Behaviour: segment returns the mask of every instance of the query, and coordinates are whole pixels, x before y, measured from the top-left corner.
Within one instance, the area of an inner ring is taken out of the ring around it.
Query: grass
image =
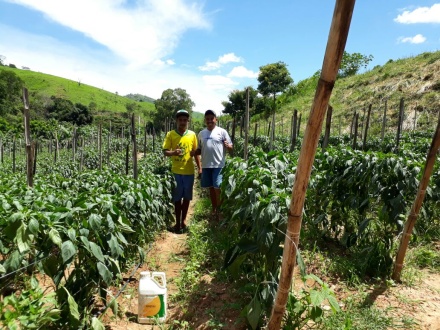
[[[118,95],[116,90],[114,93],[99,88],[91,86],[81,81],[75,81],[43,73],[27,70],[15,69],[2,66],[0,70],[11,70],[25,82],[25,87],[29,90],[30,98],[30,103],[36,96],[49,98],[52,96],[68,99],[74,103],[80,103],[84,105],[89,106],[91,102],[95,103],[97,112],[107,111],[118,112],[126,112],[129,104],[135,104],[135,112],[146,116],[155,109],[154,104],[149,102],[137,102],[131,99]]]

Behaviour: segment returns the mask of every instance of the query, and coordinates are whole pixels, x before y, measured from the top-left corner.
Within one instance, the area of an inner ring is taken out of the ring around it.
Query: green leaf
[[[101,322],[97,317],[93,317],[92,319],[91,326],[93,330],[105,330],[105,328],[103,324]]]
[[[39,226],[39,222],[35,218],[31,218],[28,224],[28,228],[31,233],[35,235],[38,234]]]
[[[311,302],[312,306],[320,306],[323,301],[324,301],[324,297],[322,293],[319,291],[315,290],[311,290],[310,293]]]
[[[112,274],[104,264],[100,262],[98,262],[97,265],[98,270],[100,275],[103,279],[107,285],[110,285],[112,280]]]
[[[333,311],[334,312],[338,312],[340,311],[340,307],[335,297],[331,296],[328,296],[327,299]]]
[[[252,328],[253,329],[257,329],[261,314],[262,309],[261,306],[259,299],[255,296],[247,307],[247,314],[246,316],[248,321]]]
[[[21,205],[19,201],[15,200],[11,203],[13,203],[15,205],[18,211],[22,211],[23,210],[23,206]]]
[[[101,248],[95,243],[90,241],[89,243],[92,254],[101,262],[104,262],[104,257]]]
[[[49,232],[49,237],[52,241],[53,243],[59,247],[61,247],[62,241],[62,240],[59,233],[55,228],[51,228],[51,230]]]
[[[119,257],[121,254],[122,256],[123,251],[120,246],[116,237],[112,234],[111,233],[110,238],[107,242],[110,248],[111,255],[114,257]],[[142,260],[141,261],[142,263]]]
[[[0,273],[6,273],[6,271],[5,267],[1,264],[0,265]]]
[[[100,230],[101,222],[101,216],[97,214],[91,214],[89,217],[88,222],[90,226],[93,230],[98,231]]]
[[[71,241],[66,241],[62,243],[61,250],[63,262],[65,264],[69,263],[75,255],[76,253],[76,249],[74,245]]]
[[[29,236],[26,231],[26,226],[23,222],[19,228],[18,228],[16,236],[16,240],[18,249],[22,254],[29,250],[30,249],[29,240]]]
[[[303,259],[301,253],[302,252],[298,249],[296,254],[297,264],[299,268],[302,280],[305,281],[305,278],[307,274],[306,271],[306,267]]]
[[[63,287],[66,292],[68,296],[68,301],[70,316],[74,321],[76,321],[75,323],[79,322],[80,318],[80,315],[78,310],[78,306],[74,299],[70,294],[68,290],[64,287]]]
[[[118,222],[120,225],[120,229],[122,232],[131,233],[135,233],[135,231],[128,225],[123,222],[122,217],[118,217]]]
[[[67,234],[71,241],[76,241],[76,232],[74,228],[70,228],[67,230]]]

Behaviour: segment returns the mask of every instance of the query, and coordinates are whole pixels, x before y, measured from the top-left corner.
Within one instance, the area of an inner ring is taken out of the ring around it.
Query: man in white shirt
[[[217,215],[220,204],[220,187],[222,180],[222,176],[221,171],[225,164],[226,151],[232,151],[233,145],[229,135],[225,129],[216,126],[217,120],[216,113],[212,110],[207,110],[205,113],[205,120],[206,128],[198,134],[198,147],[196,151],[196,155],[201,155],[202,167],[202,173],[201,184],[202,188],[209,188],[213,213]]]

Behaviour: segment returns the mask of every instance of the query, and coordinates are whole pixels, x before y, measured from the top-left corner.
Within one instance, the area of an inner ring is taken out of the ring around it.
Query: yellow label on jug
[[[150,317],[154,316],[158,314],[161,308],[161,301],[159,297],[160,296],[142,296],[141,299],[140,303],[142,307],[142,311],[140,317]]]

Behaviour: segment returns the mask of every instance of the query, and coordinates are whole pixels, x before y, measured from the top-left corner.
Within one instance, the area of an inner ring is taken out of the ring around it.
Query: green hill
[[[354,111],[360,112],[362,117],[363,111],[372,105],[372,112],[371,125],[380,128],[385,100],[387,100],[387,112],[392,119],[397,121],[397,113],[401,97],[405,102],[405,119],[408,127],[415,115],[421,128],[425,123],[430,127],[436,123],[436,116],[440,109],[440,51],[423,53],[413,57],[395,60],[389,60],[384,66],[377,66],[364,73],[336,80],[330,101],[333,108],[333,122],[340,123],[345,132],[350,126]],[[283,120],[285,126],[289,125],[294,109],[297,109],[302,116],[302,129],[305,128],[305,121],[309,115],[319,77],[319,72],[313,76],[297,83],[291,92],[278,97],[279,103],[276,119],[277,125]],[[263,126],[268,120],[262,115],[256,115],[251,122],[260,122]]]
[[[52,96],[67,99],[75,103],[79,103],[88,106],[93,102],[97,113],[109,112],[126,112],[128,107],[136,113],[148,117],[151,112],[155,109],[154,104],[151,102],[152,98],[144,97],[150,101],[138,100],[106,91],[80,82],[29,70],[14,69],[1,65],[0,70],[11,70],[24,81],[30,95],[30,103],[37,98],[48,98]]]

